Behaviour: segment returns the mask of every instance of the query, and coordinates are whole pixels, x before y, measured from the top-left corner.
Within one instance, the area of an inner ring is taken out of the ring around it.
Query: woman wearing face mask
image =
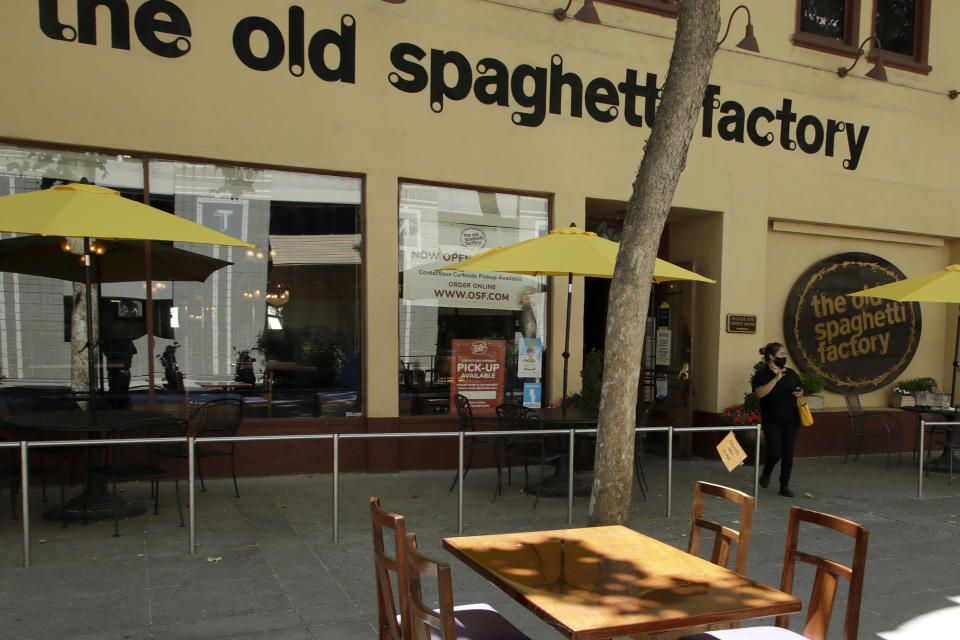
[[[796,398],[803,396],[802,383],[797,373],[786,367],[787,354],[782,344],[773,341],[759,350],[767,366],[757,369],[750,384],[760,400],[762,428],[766,442],[766,461],[759,480],[760,486],[765,488],[769,485],[770,477],[777,462],[781,462],[779,495],[794,497],[789,485],[793,461],[793,453],[800,425]]]

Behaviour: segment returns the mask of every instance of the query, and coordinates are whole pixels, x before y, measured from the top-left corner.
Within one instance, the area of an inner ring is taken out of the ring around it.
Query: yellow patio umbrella
[[[100,239],[178,241],[255,248],[255,246],[225,234],[122,196],[116,190],[84,183],[70,183],[56,186],[48,189],[0,197],[0,231],[5,232],[82,238],[86,279],[86,302],[88,318],[92,318],[90,239]],[[92,400],[95,365],[93,349],[88,347],[89,387]],[[87,321],[87,346],[93,343],[92,325]],[[95,411],[95,402],[90,402],[91,412]],[[152,373],[152,357],[150,363]]]
[[[960,265],[949,265],[942,270],[847,294],[854,297],[871,297],[887,299],[902,302],[929,302],[960,303]],[[960,355],[960,314],[958,320],[953,363],[953,376],[951,386],[951,405],[955,407],[954,398]]]
[[[619,248],[619,244],[574,226],[553,229],[546,235],[503,247],[494,248],[465,260],[441,267],[435,270],[453,270],[465,272],[503,272],[537,276],[546,275],[568,277],[568,288],[565,337],[563,385],[563,398],[566,396],[568,371],[570,314],[573,276],[612,278]],[[675,280],[685,280],[715,283],[712,279],[657,258],[652,281],[658,283]]]

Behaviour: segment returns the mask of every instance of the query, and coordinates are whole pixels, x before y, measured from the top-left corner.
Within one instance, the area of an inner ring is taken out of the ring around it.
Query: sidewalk
[[[208,492],[198,494],[197,554],[187,554],[187,530],[179,527],[171,485],[161,485],[160,516],[150,514],[121,522],[121,537],[112,537],[113,521],[63,527],[43,520],[39,494],[32,502],[32,567],[22,568],[20,523],[9,520],[8,493],[2,495],[0,518],[0,638],[22,640],[162,639],[319,639],[376,638],[376,608],[368,510],[368,497],[379,495],[385,508],[406,514],[408,526],[427,553],[451,561],[457,603],[489,602],[533,638],[561,638],[559,634],[442,550],[440,538],[457,534],[457,493],[448,492],[452,471],[341,475],[340,543],[332,543],[330,475],[240,479],[241,498],[234,499],[230,480],[208,482]],[[960,481],[948,486],[944,473],[925,478],[923,500],[916,499],[916,469],[906,454],[903,465],[885,469],[883,456],[871,456],[843,465],[840,458],[800,458],[794,464],[794,500],[778,496],[774,487],[761,491],[753,524],[748,575],[762,582],[778,586],[788,509],[792,503],[846,517],[869,527],[871,533],[859,637],[898,640],[929,638],[934,633],[915,629],[920,615],[932,619],[939,636],[960,626]],[[665,518],[666,459],[651,455],[644,460],[651,493],[646,503],[634,488],[632,528],[685,549],[694,480],[710,480],[751,492],[753,467],[727,473],[719,462],[699,460],[674,462],[673,517]],[[567,527],[566,499],[543,498],[533,512],[533,497],[520,494],[518,477],[493,504],[494,470],[470,471],[465,484],[464,535]],[[586,524],[587,498],[575,499],[574,527]],[[129,485],[125,496],[147,502],[147,485]],[[798,595],[806,599],[813,573],[798,573]],[[833,624],[838,638],[843,612],[839,602]],[[791,627],[799,631],[803,618],[794,614]]]

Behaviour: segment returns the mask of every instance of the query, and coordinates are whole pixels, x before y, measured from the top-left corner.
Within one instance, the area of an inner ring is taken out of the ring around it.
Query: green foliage
[[[760,399],[758,395],[752,391],[744,393],[744,400],[743,405],[744,409],[750,412],[759,413],[760,409]]]
[[[800,373],[801,382],[804,390],[804,394],[811,395],[818,393],[824,389],[824,382],[822,377],[813,371]]]
[[[584,367],[580,372],[582,383],[581,391],[567,395],[563,402],[566,407],[598,408],[601,394],[603,366],[603,350],[593,349],[584,356]]]
[[[912,395],[918,392],[936,392],[938,388],[936,380],[931,377],[918,377],[899,381],[892,391],[900,395]]]

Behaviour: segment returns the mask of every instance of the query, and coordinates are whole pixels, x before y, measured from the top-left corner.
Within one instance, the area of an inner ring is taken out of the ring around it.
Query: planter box
[[[897,408],[915,406],[915,398],[912,396],[908,396],[897,394],[891,394],[890,407]]]

